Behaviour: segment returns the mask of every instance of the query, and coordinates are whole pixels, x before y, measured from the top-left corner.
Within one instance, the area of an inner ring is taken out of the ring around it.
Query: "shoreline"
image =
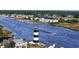
[[[79,31],[79,29],[76,29],[74,28],[73,27],[71,28],[71,27],[67,27],[59,24],[58,22],[57,24],[52,24],[52,25],[47,23],[39,22],[39,21],[37,22],[32,20],[26,20],[26,19],[18,19],[18,18],[15,18],[17,20],[21,21],[21,22],[23,21],[24,23],[29,23],[29,24],[46,24],[50,26],[62,27],[67,29],[74,30],[74,31]],[[71,24],[71,23],[68,23]],[[21,20],[22,20],[22,21]],[[24,21],[23,20],[24,20]],[[26,21],[25,20],[26,20]],[[28,22],[27,21],[28,21]],[[73,26],[73,25],[72,25]]]
[[[45,24],[51,26],[61,27],[72,30],[77,31],[79,31],[78,29],[67,27],[60,25],[56,24],[52,24],[52,25],[47,23],[37,22],[33,21],[33,23],[30,23],[30,20],[29,23],[30,24]],[[16,19],[19,20],[26,20],[24,19]],[[28,23],[27,21],[23,23]],[[71,24],[71,23],[70,22],[70,24]],[[73,25],[72,24],[72,26],[73,26]]]
[[[61,27],[72,30],[77,31],[79,31],[79,29],[73,28],[75,27],[70,27],[70,24],[69,26],[69,27],[68,27],[64,25],[63,26],[64,22],[62,25],[61,25],[57,23],[58,24],[49,24],[47,25],[54,26]],[[74,25],[75,24],[71,25],[74,26]],[[78,28],[79,28],[79,27],[78,26]]]

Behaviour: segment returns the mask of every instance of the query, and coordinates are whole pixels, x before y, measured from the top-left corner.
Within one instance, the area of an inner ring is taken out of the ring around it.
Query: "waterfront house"
[[[68,15],[62,18],[62,19],[66,21],[69,20],[71,20],[76,19],[76,17],[75,19],[73,15]]]
[[[10,17],[9,13],[8,15],[7,13],[6,17]]]
[[[67,15],[66,17],[71,18],[75,17],[72,15]]]
[[[9,17],[15,18],[16,16],[16,14],[11,14],[11,16]]]
[[[60,19],[52,18],[54,19],[44,18],[40,18],[39,21],[42,22],[46,23],[48,22],[52,23],[50,22],[58,22],[59,20]]]
[[[39,20],[39,18],[37,17],[35,17],[34,20]]]
[[[27,15],[25,15],[25,18],[28,19],[30,17]]]
[[[22,15],[18,14],[16,16],[17,19],[22,19]]]
[[[6,14],[2,14],[2,17],[6,17]]]

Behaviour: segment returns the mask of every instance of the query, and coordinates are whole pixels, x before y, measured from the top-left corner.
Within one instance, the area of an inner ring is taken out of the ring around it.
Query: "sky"
[[[79,10],[79,1],[77,0],[0,0],[0,10]]]

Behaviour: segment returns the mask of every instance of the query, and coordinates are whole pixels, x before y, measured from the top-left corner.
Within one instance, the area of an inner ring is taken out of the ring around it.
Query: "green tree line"
[[[46,14],[50,15],[57,14],[61,16],[72,15],[74,15],[74,17],[79,17],[79,11],[67,11],[55,10],[0,10],[0,14],[19,14],[32,15],[38,16],[39,13],[41,16],[41,17],[45,15]]]

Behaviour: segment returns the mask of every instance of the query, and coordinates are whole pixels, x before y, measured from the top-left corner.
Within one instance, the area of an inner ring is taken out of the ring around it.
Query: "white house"
[[[2,17],[6,17],[6,14],[2,14]]]
[[[14,41],[16,44],[15,43],[15,48],[22,48],[23,46],[27,47],[27,42],[24,42],[23,39],[14,39]]]
[[[15,18],[16,14],[11,14],[11,16],[9,17]]]
[[[44,23],[51,22],[58,22],[60,20],[58,19],[52,19],[40,18],[39,21],[42,22],[46,22]]]
[[[36,17],[35,16],[34,20],[38,20],[40,18]]]
[[[28,19],[29,17],[29,15],[25,15],[25,18]]]
[[[40,22],[44,22],[46,20],[44,18],[40,18],[39,20]]]
[[[23,46],[27,48],[27,42],[23,42],[25,43],[16,43],[15,48],[22,48]]]
[[[51,22],[58,22],[60,20],[55,19]]]
[[[75,17],[72,15],[67,15],[66,17],[71,18]]]

